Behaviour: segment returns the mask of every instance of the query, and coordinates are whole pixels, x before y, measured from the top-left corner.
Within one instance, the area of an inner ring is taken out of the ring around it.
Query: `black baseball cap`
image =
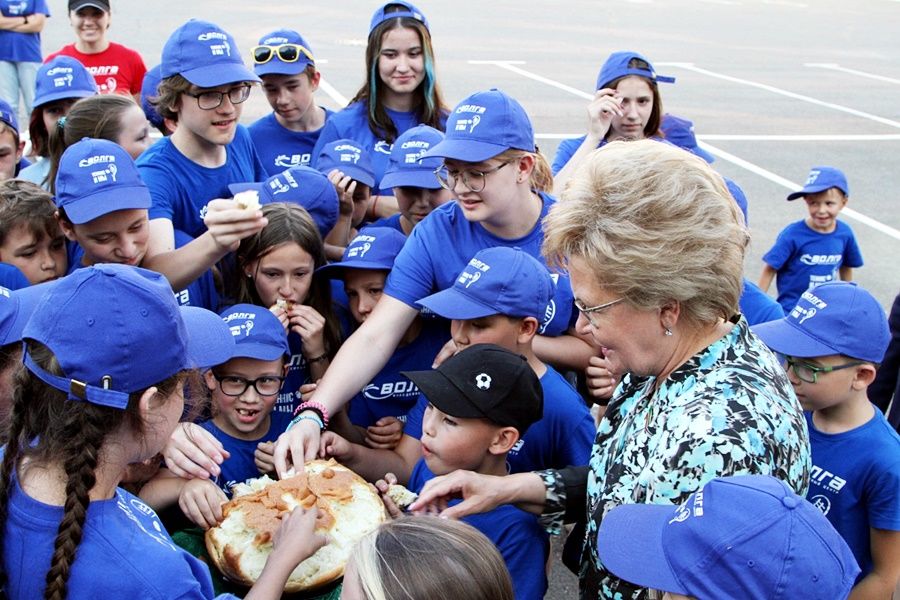
[[[543,392],[539,379],[524,357],[493,344],[479,344],[470,347],[449,358],[435,370],[402,372],[415,383],[433,406],[448,415],[459,418],[484,418],[499,426],[511,426],[517,428],[521,437],[531,425],[543,417]]]
[[[69,0],[68,5],[68,9],[70,12],[79,10],[85,7],[93,7],[108,13],[110,12],[110,4],[108,0]]]

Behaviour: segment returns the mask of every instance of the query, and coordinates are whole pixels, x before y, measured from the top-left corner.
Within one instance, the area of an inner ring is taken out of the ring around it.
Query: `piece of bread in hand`
[[[276,301],[275,306],[282,309],[286,312],[288,312],[293,308],[295,304],[293,301],[281,298],[278,298]]]
[[[403,486],[398,484],[391,484],[386,492],[386,496],[391,499],[400,510],[404,510],[418,498],[418,494],[415,493]]]
[[[223,520],[218,526],[208,530],[205,537],[206,546],[214,565],[230,580],[249,587],[258,579],[273,548],[273,538],[281,523],[281,517],[300,505],[305,508],[318,507],[316,532],[327,535],[328,543],[294,569],[285,587],[287,593],[312,590],[328,584],[342,576],[352,548],[359,539],[374,529],[387,518],[383,503],[374,488],[353,472],[332,460],[312,460],[304,466],[303,471],[287,479],[275,481],[265,476],[233,487],[234,498],[223,506]]]
[[[237,194],[233,198],[239,208],[246,210],[256,211],[260,210],[259,193],[255,190],[246,190]]]

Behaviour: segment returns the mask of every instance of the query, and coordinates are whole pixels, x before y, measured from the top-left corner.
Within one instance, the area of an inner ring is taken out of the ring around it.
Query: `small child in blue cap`
[[[712,479],[677,507],[646,504],[629,504],[615,507],[605,516],[598,533],[598,552],[600,560],[615,575],[638,585],[664,592],[664,600],[707,600],[740,599],[791,600],[803,598],[847,599],[859,569],[847,545],[814,506],[793,492],[784,482],[768,475],[742,475]]]
[[[440,157],[423,158],[425,153],[444,139],[443,133],[426,125],[419,125],[406,131],[396,140],[391,151],[390,161],[381,182],[382,188],[391,188],[397,200],[400,213],[374,221],[371,226],[384,226],[396,228],[408,237],[411,233],[413,228],[439,206],[449,201],[452,197],[451,192],[440,184],[436,174],[444,171],[443,163]]]
[[[176,546],[153,510],[137,497],[118,487],[127,466],[153,457],[163,448],[183,414],[186,384],[192,370],[219,363],[233,341],[226,328],[211,329],[208,310],[178,307],[164,276],[151,271],[119,265],[100,265],[80,270],[63,279],[41,298],[22,334],[25,344],[24,370],[18,382],[4,455],[0,485],[0,526],[4,531],[1,569],[5,594],[11,599],[50,597],[144,598],[151,597],[214,597],[209,568]],[[325,542],[313,533],[315,512],[295,511],[285,522],[256,591],[278,598],[288,577],[300,560]]]
[[[900,576],[900,437],[877,408],[867,398],[867,388],[873,382],[890,340],[890,334],[884,310],[868,291],[851,282],[830,282],[804,292],[790,314],[783,319],[755,326],[753,330],[766,344],[786,358],[788,376],[806,413],[813,463],[808,499],[822,511],[851,547],[862,571],[857,582],[860,591],[878,592],[874,596],[889,597]]]
[[[272,411],[284,380],[289,350],[286,333],[279,320],[266,308],[248,304],[236,304],[221,314],[235,341],[228,359],[206,371],[203,376],[211,395],[212,418],[199,424],[220,442],[228,457],[222,464],[220,473],[215,479],[181,479],[165,468],[141,489],[141,497],[159,511],[177,503],[186,517],[204,529],[215,526],[222,518],[221,505],[230,497],[233,486],[272,471],[271,444],[289,425],[291,414]]]
[[[262,80],[262,87],[273,112],[250,125],[248,130],[258,153],[269,175],[274,175],[288,168],[299,166],[311,166],[313,149],[324,125],[333,112],[316,104],[314,94],[319,86],[321,75],[317,69],[311,46],[298,32],[290,29],[280,29],[261,36],[259,44],[251,49],[254,71]]]
[[[780,232],[773,247],[763,257],[764,264],[758,287],[767,292],[774,278],[778,291],[778,301],[787,313],[791,311],[804,291],[826,282],[839,280],[848,281],[852,280],[852,269],[863,266],[863,259],[851,227],[837,218],[841,210],[846,206],[849,196],[849,187],[845,175],[837,168],[826,166],[812,167],[803,189],[788,194],[787,200],[791,201],[801,197],[805,200],[809,214],[807,218],[790,224]]]

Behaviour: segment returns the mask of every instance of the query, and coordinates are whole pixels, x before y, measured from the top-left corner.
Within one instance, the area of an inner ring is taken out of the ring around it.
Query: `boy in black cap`
[[[412,470],[408,485],[410,490],[418,492],[430,478],[462,469],[492,475],[507,475],[507,455],[529,427],[543,416],[543,394],[540,381],[524,357],[492,344],[477,344],[469,347],[448,359],[435,370],[404,372],[419,388],[429,402],[423,419],[421,443],[423,455]],[[463,519],[490,538],[503,556],[512,579],[516,598],[542,598],[547,588],[545,565],[549,547],[548,538],[535,517],[510,505],[505,505],[486,513],[468,516]],[[328,452],[335,436],[325,432],[321,447]],[[393,474],[387,473],[385,480],[397,481]],[[378,487],[386,489],[382,481]]]

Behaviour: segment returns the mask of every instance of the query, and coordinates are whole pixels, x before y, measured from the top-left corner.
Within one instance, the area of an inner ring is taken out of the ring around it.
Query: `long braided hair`
[[[38,467],[56,464],[62,467],[67,475],[63,516],[57,530],[50,567],[46,576],[45,599],[63,600],[67,595],[68,579],[82,539],[91,490],[95,486],[99,454],[108,435],[125,423],[137,437],[144,432],[146,424],[140,417],[138,405],[143,392],[132,393],[125,411],[84,402],[68,401],[67,394],[48,385],[23,368],[16,375],[11,414],[2,440],[7,446],[0,469],[0,548],[3,547],[12,477],[16,476],[21,480],[24,460]],[[27,350],[38,365],[51,374],[63,375],[57,359],[45,345],[28,341]],[[161,396],[168,397],[182,384],[185,375],[179,372],[156,385]],[[0,560],[0,591],[7,582],[7,572]]]

